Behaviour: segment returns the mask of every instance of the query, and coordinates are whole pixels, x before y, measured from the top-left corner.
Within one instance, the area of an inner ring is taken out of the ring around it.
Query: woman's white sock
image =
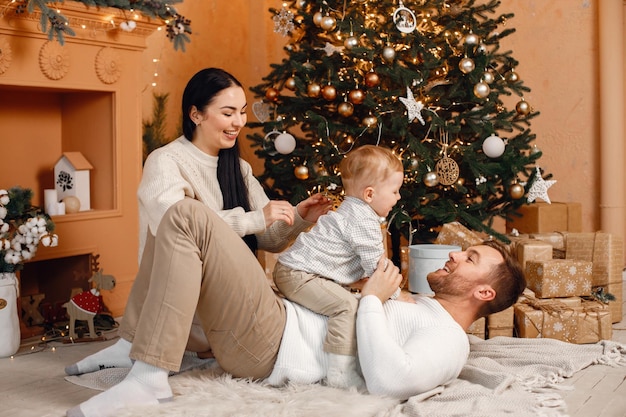
[[[96,371],[107,368],[114,368],[118,367],[125,368],[130,368],[133,364],[129,356],[132,344],[124,339],[120,338],[116,343],[104,349],[89,356],[74,364],[68,366],[64,369],[67,375],[78,375]]]

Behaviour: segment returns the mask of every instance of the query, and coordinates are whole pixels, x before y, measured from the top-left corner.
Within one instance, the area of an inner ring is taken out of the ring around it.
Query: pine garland
[[[184,0],[171,0],[167,1],[159,0],[71,0],[85,4],[89,7],[107,7],[130,11],[137,11],[148,17],[161,19],[166,25],[167,36],[172,42],[175,49],[185,51],[185,44],[190,42],[188,34],[191,34],[191,21],[178,13],[171,4],[180,3]],[[58,3],[50,0],[17,0],[16,13],[20,14],[25,12],[34,13],[37,8],[41,13],[40,24],[42,32],[47,33],[50,40],[56,38],[61,45],[63,45],[65,35],[75,36],[74,30],[70,27],[68,19],[56,9],[47,5]]]

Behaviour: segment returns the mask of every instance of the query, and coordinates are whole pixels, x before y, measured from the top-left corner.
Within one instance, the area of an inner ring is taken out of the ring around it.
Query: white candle
[[[59,214],[58,211],[58,200],[57,193],[56,189],[44,189],[44,207],[47,214],[52,215],[50,216]]]

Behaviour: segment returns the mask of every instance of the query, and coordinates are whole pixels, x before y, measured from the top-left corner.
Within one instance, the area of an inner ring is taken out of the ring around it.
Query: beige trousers
[[[148,236],[138,273],[130,294],[120,328],[120,336],[132,343],[130,358],[173,371],[179,370],[195,314],[202,327],[217,361],[224,370],[237,377],[264,378],[270,374],[276,359],[286,320],[284,305],[273,291],[257,259],[238,235],[213,211],[198,201],[187,198],[172,206],[165,214],[159,226],[156,236]]]
[[[358,301],[355,296],[342,286],[329,279],[303,271],[292,269],[277,262],[275,266],[273,278],[278,289],[289,299],[319,314],[328,316],[327,334],[324,341],[324,350],[327,352],[342,355],[356,356],[357,345],[356,334],[356,314],[358,307]]]

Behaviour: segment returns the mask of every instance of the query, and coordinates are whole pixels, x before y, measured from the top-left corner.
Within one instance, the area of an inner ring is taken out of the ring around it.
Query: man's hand
[[[402,276],[399,271],[399,268],[393,264],[390,260],[384,257],[379,260],[377,268],[369,279],[364,284],[361,291],[362,298],[368,295],[376,295],[383,303],[391,297],[399,286],[402,280]]]

